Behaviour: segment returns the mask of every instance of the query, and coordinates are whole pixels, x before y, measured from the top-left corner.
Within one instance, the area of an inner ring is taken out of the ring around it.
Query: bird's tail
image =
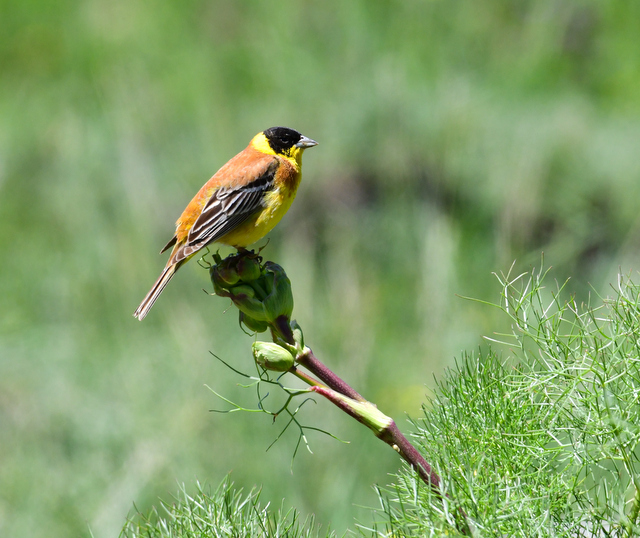
[[[149,292],[133,314],[134,317],[141,321],[145,318],[148,313],[165,287],[174,275],[178,268],[180,267],[181,263],[177,263],[175,264],[167,265]]]

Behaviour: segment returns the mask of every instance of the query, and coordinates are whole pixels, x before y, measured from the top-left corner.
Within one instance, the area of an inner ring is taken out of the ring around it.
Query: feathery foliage
[[[315,525],[313,516],[300,522],[299,514],[291,509],[285,511],[282,505],[278,511],[270,510],[270,504],[260,505],[260,490],[255,488],[245,495],[242,490],[234,490],[232,481],[227,477],[214,492],[198,483],[197,493],[191,495],[182,487],[179,494],[171,504],[162,503],[161,511],[153,509],[149,516],[138,513],[138,517],[129,521],[121,534],[121,538],[190,538],[203,537],[216,538],[239,537],[275,537],[302,538],[331,537],[336,535],[329,531],[322,534]]]
[[[639,518],[640,502],[640,286],[620,276],[613,298],[600,300],[596,306],[563,299],[564,284],[552,291],[542,284],[546,274],[535,270],[514,278],[509,274],[499,277],[502,293],[500,308],[511,322],[511,331],[488,339],[509,347],[503,355],[493,349],[476,354],[467,353],[447,375],[424,406],[422,418],[415,420],[413,438],[443,480],[444,499],[439,497],[407,466],[399,472],[393,485],[378,489],[380,507],[373,527],[359,526],[361,534],[380,536],[456,536],[455,515],[461,506],[472,523],[474,536],[555,537],[631,537],[640,534]],[[172,506],[164,505],[165,517],[156,512],[129,522],[123,533],[125,537],[258,536],[320,536],[312,519],[300,523],[296,511],[272,511],[258,504],[259,492],[253,491],[247,496],[233,491],[227,479],[212,496],[199,487],[194,498],[185,493]]]
[[[446,377],[424,408],[424,416],[415,422],[415,438],[446,484],[442,486],[454,501],[461,504],[482,536],[556,537],[639,536],[638,514],[640,507],[640,400],[640,287],[620,277],[614,297],[595,307],[561,299],[563,285],[553,293],[543,286],[544,275],[534,271],[528,275],[499,277],[503,290],[501,308],[512,322],[512,334],[499,335],[494,340],[509,346],[504,358],[494,350],[476,356],[469,354]],[[452,503],[443,507],[412,473],[405,471],[399,474],[395,485],[381,492],[381,501],[393,535],[438,536],[444,531],[455,532]]]

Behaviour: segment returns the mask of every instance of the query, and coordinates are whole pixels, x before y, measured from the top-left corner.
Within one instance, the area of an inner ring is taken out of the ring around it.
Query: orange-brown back
[[[183,243],[186,239],[189,231],[202,212],[204,207],[214,193],[221,185],[230,188],[246,184],[261,176],[278,157],[274,155],[268,155],[261,152],[250,145],[230,160],[217,171],[203,186],[190,202],[176,223],[176,232],[177,244]]]

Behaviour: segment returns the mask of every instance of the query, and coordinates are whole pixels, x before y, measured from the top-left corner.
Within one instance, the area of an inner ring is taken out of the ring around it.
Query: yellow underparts
[[[282,187],[277,188],[268,193],[265,198],[266,206],[264,210],[258,214],[218,240],[218,242],[237,247],[246,247],[260,240],[276,226],[288,210],[294,199],[299,181],[299,177],[295,187],[284,193]]]
[[[285,153],[276,153],[271,147],[264,133],[260,133],[251,140],[251,145],[260,152],[270,155],[278,155],[291,163],[297,172],[297,178],[289,188],[285,188],[286,184],[281,184],[265,195],[265,209],[240,226],[219,239],[218,242],[237,247],[246,247],[260,240],[276,226],[289,209],[295,197],[300,180],[301,159],[304,148],[293,147]]]

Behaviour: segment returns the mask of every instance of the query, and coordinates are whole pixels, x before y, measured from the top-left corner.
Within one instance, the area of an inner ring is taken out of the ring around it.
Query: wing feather
[[[273,189],[275,176],[279,162],[274,159],[258,177],[246,185],[219,188],[204,206],[202,211],[191,228],[184,244],[175,254],[174,263],[187,258],[207,244],[217,240],[236,228],[256,213],[264,208],[264,201],[266,193]]]

